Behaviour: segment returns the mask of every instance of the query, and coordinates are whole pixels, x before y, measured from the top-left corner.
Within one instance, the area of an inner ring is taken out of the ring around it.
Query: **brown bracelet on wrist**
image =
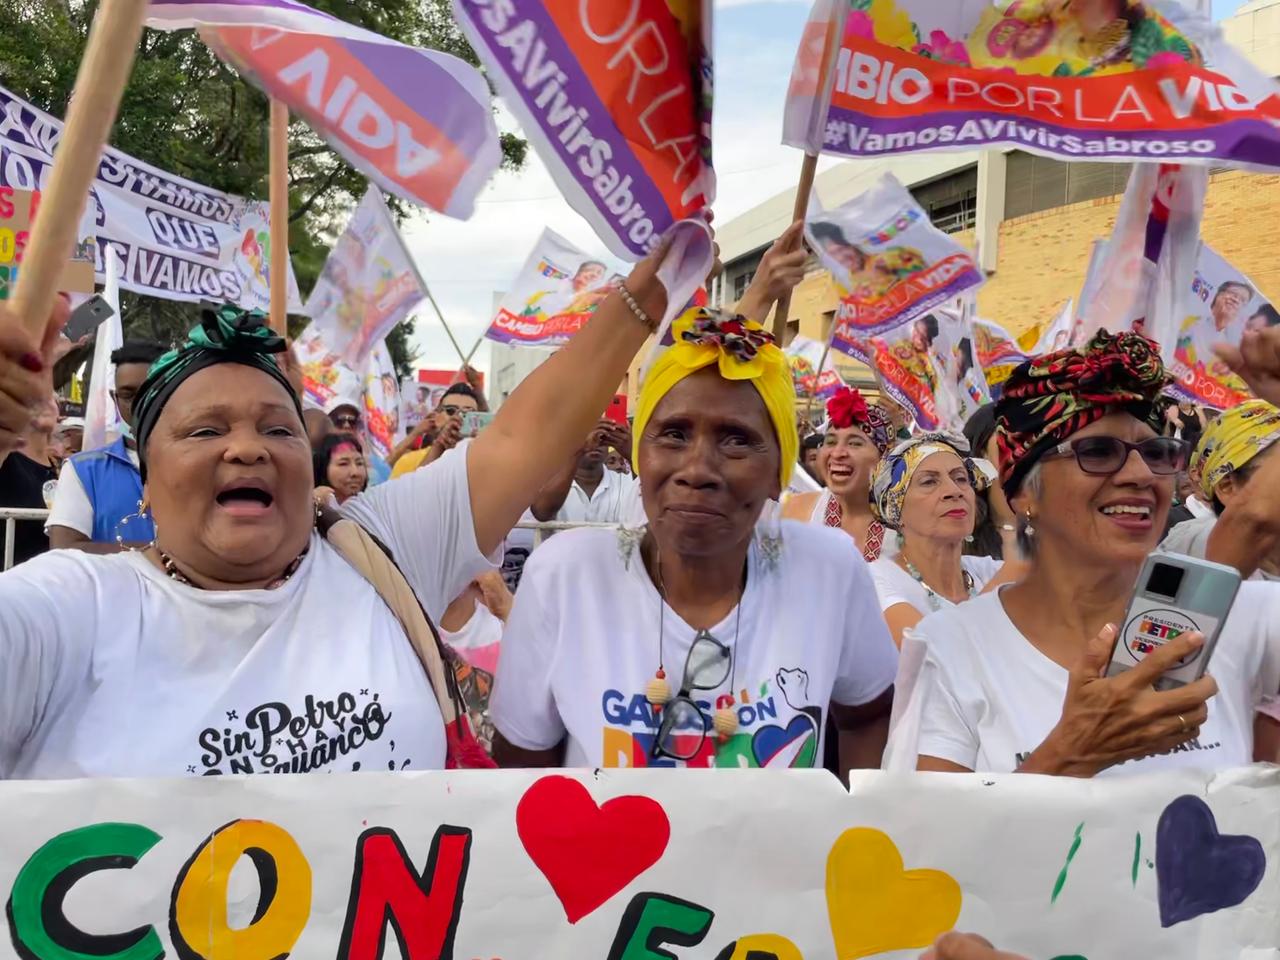
[[[620,296],[624,303],[635,317],[652,333],[657,333],[659,323],[651,318],[623,283],[617,288]]]

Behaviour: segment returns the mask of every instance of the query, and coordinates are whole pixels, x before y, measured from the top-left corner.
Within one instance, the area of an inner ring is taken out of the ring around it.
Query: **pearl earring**
[[[1028,537],[1033,537],[1036,532],[1032,522],[1033,520],[1029,507],[1025,514],[1026,527],[1025,532]]]

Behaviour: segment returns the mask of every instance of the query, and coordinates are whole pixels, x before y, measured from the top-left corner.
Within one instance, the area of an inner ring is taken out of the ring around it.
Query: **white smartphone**
[[[1156,552],[1145,561],[1112,654],[1106,676],[1114,676],[1132,668],[1165,644],[1188,632],[1200,632],[1204,637],[1204,645],[1196,654],[1183,660],[1157,680],[1155,687],[1161,690],[1173,689],[1200,679],[1205,673],[1223,623],[1230,611],[1241,582],[1240,572],[1231,567],[1188,556]]]

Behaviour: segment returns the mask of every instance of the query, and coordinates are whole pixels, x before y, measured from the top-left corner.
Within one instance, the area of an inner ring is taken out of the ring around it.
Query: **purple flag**
[[[385,190],[413,202],[464,220],[472,214],[477,195],[501,162],[501,149],[491,113],[489,91],[479,72],[454,56],[401,44],[290,0],[158,0],[149,7],[148,25],[162,30],[196,28],[214,51],[293,113],[304,118],[341,156]]]

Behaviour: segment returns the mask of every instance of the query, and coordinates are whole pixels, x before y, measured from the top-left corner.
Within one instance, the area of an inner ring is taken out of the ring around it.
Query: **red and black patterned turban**
[[[1113,336],[1102,330],[1086,345],[1040,356],[1020,365],[1007,381],[996,409],[1000,478],[1005,494],[1010,500],[1018,491],[1026,475],[1045,453],[1111,412],[1127,412],[1160,431],[1168,401],[1160,397],[1170,379],[1159,356],[1157,343],[1137,334],[1126,332]]]

